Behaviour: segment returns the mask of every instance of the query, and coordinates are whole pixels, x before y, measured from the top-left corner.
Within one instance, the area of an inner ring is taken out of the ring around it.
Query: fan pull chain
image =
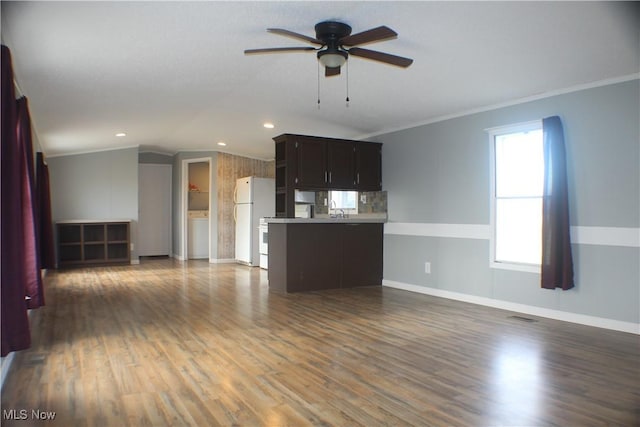
[[[347,60],[346,65],[346,108],[350,107],[349,106],[350,99],[349,96],[349,64]]]
[[[318,110],[320,110],[320,63],[318,60],[317,77],[317,93],[318,91],[317,106]]]

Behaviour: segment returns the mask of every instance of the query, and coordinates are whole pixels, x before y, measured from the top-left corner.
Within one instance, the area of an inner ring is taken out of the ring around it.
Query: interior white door
[[[139,208],[138,231],[138,252],[140,256],[155,256],[170,255],[171,251],[171,204],[172,174],[171,165],[159,164],[139,164]]]

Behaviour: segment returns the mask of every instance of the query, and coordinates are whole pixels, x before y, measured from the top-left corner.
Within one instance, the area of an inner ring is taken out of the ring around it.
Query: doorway
[[[211,185],[212,179],[211,158],[184,159],[182,166],[182,183],[181,187],[182,197],[182,256],[183,260],[192,259],[210,259],[211,201]]]

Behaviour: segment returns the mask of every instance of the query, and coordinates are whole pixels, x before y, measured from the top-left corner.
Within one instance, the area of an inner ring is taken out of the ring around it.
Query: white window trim
[[[542,119],[532,121],[509,125],[484,129],[489,135],[490,157],[490,227],[491,231],[490,240],[490,268],[526,272],[540,275],[540,265],[529,264],[499,261],[495,261],[496,249],[496,186],[495,177],[496,173],[495,154],[495,137],[498,135],[536,130],[542,128]]]

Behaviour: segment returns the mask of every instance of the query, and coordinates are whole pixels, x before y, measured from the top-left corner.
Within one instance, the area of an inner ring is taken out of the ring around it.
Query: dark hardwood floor
[[[92,268],[51,272],[46,279],[47,305],[31,314],[33,348],[17,353],[2,392],[3,425],[116,426],[306,426],[640,426],[640,355],[639,336],[538,318],[533,323],[511,317],[514,313],[387,288],[363,288],[283,295],[268,292],[266,271],[237,265],[215,265],[202,261],[181,262],[166,260],[143,260],[140,266]],[[55,412],[55,419],[45,422],[32,419],[32,410]],[[9,420],[23,411],[28,412],[28,420]]]

